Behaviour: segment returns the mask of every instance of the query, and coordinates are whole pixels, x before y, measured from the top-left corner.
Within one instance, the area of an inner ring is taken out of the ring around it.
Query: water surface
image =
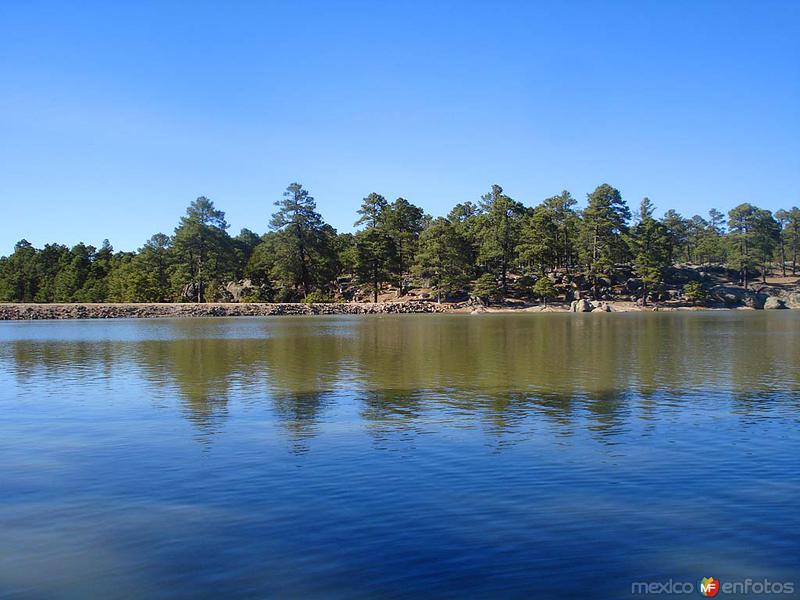
[[[800,581],[800,311],[574,315],[554,314],[129,320],[0,323],[0,598],[501,598],[630,597],[632,582],[719,578]]]

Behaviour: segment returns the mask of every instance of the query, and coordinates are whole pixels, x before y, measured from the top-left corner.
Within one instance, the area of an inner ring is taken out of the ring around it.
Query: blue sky
[[[49,241],[95,243],[107,236],[117,249],[133,250],[154,232],[171,232],[191,199],[205,194],[226,212],[233,233],[244,227],[265,232],[273,203],[291,181],[299,181],[312,192],[324,217],[338,229],[350,230],[361,198],[375,190],[391,200],[402,195],[437,216],[459,201],[475,200],[495,182],[529,206],[566,188],[583,203],[586,193],[604,181],[617,187],[632,207],[646,194],[662,210],[673,207],[689,215],[748,201],[770,209],[800,204],[800,2],[595,1],[587,2],[101,2],[97,3],[1,2],[0,15],[0,255],[23,236],[37,246]]]

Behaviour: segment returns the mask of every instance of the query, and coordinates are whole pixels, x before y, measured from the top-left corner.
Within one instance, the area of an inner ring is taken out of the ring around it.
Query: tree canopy
[[[768,271],[796,274],[800,239],[800,209],[793,207],[773,213],[749,203],[738,204],[726,214],[714,208],[707,215],[686,217],[669,209],[659,219],[650,199],[641,200],[635,219],[618,189],[604,183],[588,195],[582,209],[567,190],[529,206],[512,198],[497,184],[477,200],[457,203],[447,215],[434,218],[403,196],[391,202],[375,191],[363,198],[352,232],[338,232],[321,216],[314,198],[299,182],[291,183],[276,202],[264,234],[246,228],[231,237],[225,212],[203,195],[190,202],[171,235],[156,232],[135,252],[116,251],[106,239],[97,247],[81,242],[71,247],[53,242],[38,248],[22,238],[8,256],[0,257],[0,301],[26,302],[298,301],[316,299],[377,299],[387,290],[399,296],[421,287],[436,301],[474,296],[490,302],[508,295],[534,296],[546,301],[566,291],[554,285],[548,275],[557,272],[590,282],[595,298],[609,286],[613,273],[624,267],[639,281],[638,295],[643,302],[660,293],[668,267],[678,263],[725,265],[737,271],[743,285],[750,285],[756,276],[765,282]]]

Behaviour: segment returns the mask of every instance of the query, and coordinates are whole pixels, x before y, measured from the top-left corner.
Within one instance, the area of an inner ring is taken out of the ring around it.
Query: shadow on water
[[[60,338],[22,336],[2,345],[0,364],[21,385],[109,384],[120,378],[135,378],[142,401],[175,395],[184,413],[207,441],[224,428],[232,399],[252,407],[268,406],[291,440],[313,438],[322,414],[340,412],[370,424],[372,433],[414,427],[421,416],[457,426],[481,423],[497,436],[519,429],[532,418],[544,418],[565,436],[581,425],[600,438],[609,438],[629,424],[633,414],[644,420],[687,403],[733,402],[736,412],[759,416],[778,395],[785,404],[785,389],[800,390],[800,375],[795,358],[800,352],[800,320],[781,315],[702,314],[592,315],[511,315],[308,319],[174,320],[106,325],[98,336],[93,322]]]

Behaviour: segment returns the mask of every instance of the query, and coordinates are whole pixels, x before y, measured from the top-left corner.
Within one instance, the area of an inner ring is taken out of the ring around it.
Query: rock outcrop
[[[164,303],[92,304],[0,304],[0,320],[84,319],[133,318],[249,316],[306,315],[324,315],[347,314],[355,315],[374,314],[423,313],[445,313],[461,306],[420,301],[416,302],[349,303]]]
[[[712,299],[729,307],[743,306],[755,309],[762,309],[767,299],[767,295],[738,287],[728,286],[716,286],[710,290],[710,295]]]
[[[773,296],[771,296],[766,299],[763,308],[767,310],[782,309],[786,309],[787,307],[784,301],[780,298]]]

